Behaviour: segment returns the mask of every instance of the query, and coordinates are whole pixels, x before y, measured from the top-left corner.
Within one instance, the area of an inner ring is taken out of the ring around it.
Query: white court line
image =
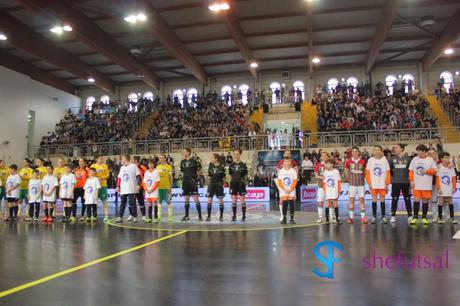
[[[457,233],[451,238],[456,239],[460,239],[460,231],[455,232]]]

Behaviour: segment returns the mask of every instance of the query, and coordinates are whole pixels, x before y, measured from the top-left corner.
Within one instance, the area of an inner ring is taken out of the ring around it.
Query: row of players
[[[443,214],[443,208],[447,203],[449,211],[449,221],[455,225],[454,213],[453,196],[456,190],[456,173],[449,153],[441,152],[438,157],[434,149],[429,149],[424,145],[416,146],[417,156],[411,160],[404,152],[404,145],[398,144],[393,146],[393,155],[389,160],[385,157],[381,146],[373,146],[373,156],[366,161],[361,157],[361,153],[358,147],[352,148],[352,157],[345,162],[345,174],[349,183],[349,216],[346,223],[352,224],[354,220],[354,204],[357,196],[360,206],[361,223],[365,224],[369,222],[366,216],[364,198],[366,181],[372,195],[372,217],[369,223],[373,224],[377,222],[377,203],[380,202],[381,217],[382,223],[387,224],[385,199],[390,183],[392,188],[391,218],[390,222],[395,224],[397,205],[400,195],[403,195],[408,217],[408,223],[414,225],[418,223],[420,205],[422,205],[422,221],[425,225],[430,223],[427,217],[430,203],[432,203],[433,223],[444,223]],[[321,162],[315,166],[315,176],[319,180],[318,197],[318,223],[324,222],[329,223],[330,217],[329,209],[333,206],[332,223],[342,223],[338,216],[338,200],[341,189],[341,183],[339,171],[334,168],[334,161],[330,159],[328,153],[323,152],[321,156]],[[411,192],[414,199],[412,208],[411,197]]]
[[[102,200],[104,212],[104,222],[108,221],[108,207],[107,180],[109,176],[109,170],[102,157],[98,157],[96,163],[88,167],[83,159],[79,159],[79,166],[75,169],[65,164],[63,159],[59,159],[56,169],[49,165],[45,167],[41,159],[37,159],[35,170],[30,167],[31,162],[26,159],[20,171],[15,164],[6,169],[4,161],[0,161],[0,199],[7,199],[9,214],[4,220],[16,220],[21,214],[21,205],[25,200],[29,205],[26,221],[38,221],[40,210],[42,203],[44,213],[43,222],[53,222],[55,214],[56,202],[58,198],[62,200],[64,209],[63,222],[76,222],[77,204],[78,199],[82,201],[81,221],[96,222],[98,200]],[[123,155],[121,159],[122,164],[117,179],[117,191],[121,197],[121,203],[118,217],[114,222],[123,222],[123,217],[128,204],[130,215],[127,220],[137,222],[137,202],[140,209],[143,221],[148,223],[161,221],[161,205],[165,203],[168,208],[168,220],[173,222],[173,208],[171,203],[172,167],[167,163],[165,155],[161,155],[157,166],[153,160],[149,161],[148,166],[142,165],[139,157],[135,157],[132,164],[130,155]],[[185,215],[181,221],[189,221],[190,197],[193,197],[196,204],[199,220],[202,220],[201,206],[198,195],[198,173],[201,169],[201,163],[196,159],[192,157],[190,149],[184,149],[180,168],[183,175],[183,183],[182,187],[185,200]],[[247,167],[245,163],[241,161],[241,150],[233,150],[233,161],[229,166],[229,172],[231,176],[230,188],[232,196],[232,208],[233,212],[232,221],[236,221],[237,201],[240,200],[243,222],[246,218],[246,203],[245,205]],[[223,221],[223,200],[224,194],[223,181],[226,175],[225,162],[220,155],[214,154],[208,172],[210,179],[208,190],[208,214],[207,221],[211,220],[212,201],[215,196],[219,198],[220,221]]]

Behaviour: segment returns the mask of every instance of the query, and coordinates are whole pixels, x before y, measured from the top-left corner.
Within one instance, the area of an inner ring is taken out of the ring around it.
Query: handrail
[[[392,130],[335,131],[331,132],[306,133],[300,138],[293,138],[291,134],[285,139],[281,138],[273,139],[272,135],[259,134],[255,136],[240,136],[197,138],[169,139],[163,139],[121,142],[113,142],[81,144],[62,144],[38,146],[32,146],[34,156],[48,157],[52,155],[56,155],[69,157],[102,155],[107,156],[126,154],[144,155],[179,152],[184,148],[188,147],[196,151],[227,151],[233,148],[241,148],[245,150],[268,150],[274,148],[304,149],[318,147],[323,148],[343,146],[366,146],[401,142],[406,143],[422,143],[436,140],[440,138],[443,143],[447,143],[447,132],[454,130],[458,133],[459,127],[447,128],[404,129]],[[311,143],[312,136],[316,136],[317,143]]]

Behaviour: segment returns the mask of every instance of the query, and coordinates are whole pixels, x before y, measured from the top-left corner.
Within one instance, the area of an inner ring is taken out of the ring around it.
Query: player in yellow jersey
[[[42,158],[39,158],[35,159],[36,170],[39,171],[39,179],[43,179],[43,178],[47,173],[46,167],[44,165],[44,160]]]
[[[5,208],[6,206],[6,197],[7,199],[6,191],[6,187],[5,189],[7,179],[10,174],[9,169],[6,165],[6,163],[4,160],[0,160],[0,216],[1,218],[5,218],[5,214],[3,212],[3,207],[2,203],[5,203]]]
[[[21,179],[20,190],[19,195],[18,216],[19,217],[21,217],[22,205],[25,200],[26,204],[27,206],[28,204],[28,187],[29,181],[32,177],[33,173],[33,169],[29,166],[31,165],[31,161],[27,158],[23,160],[23,166],[19,171],[18,173]]]
[[[109,212],[108,203],[107,180],[110,174],[108,167],[103,158],[104,157],[96,157],[96,163],[89,167],[95,169],[96,173],[95,175],[99,180],[101,187],[99,190],[99,198],[102,202],[103,204],[104,216],[104,222],[107,222],[109,218]]]
[[[173,209],[171,201],[172,176],[172,166],[166,163],[166,155],[162,154],[160,156],[159,163],[156,168],[160,174],[159,197],[158,203],[159,207],[158,221],[162,220],[161,219],[161,204],[166,203],[168,207],[168,221],[171,222],[173,221]]]

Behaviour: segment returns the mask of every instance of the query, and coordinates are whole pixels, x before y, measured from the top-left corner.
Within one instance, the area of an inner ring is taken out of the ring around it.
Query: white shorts
[[[325,196],[323,188],[319,187],[318,186],[317,193],[317,202],[324,202],[325,200]]]
[[[364,198],[365,192],[365,187],[363,186],[349,186],[349,198],[353,198],[355,199],[356,197],[360,198]]]

